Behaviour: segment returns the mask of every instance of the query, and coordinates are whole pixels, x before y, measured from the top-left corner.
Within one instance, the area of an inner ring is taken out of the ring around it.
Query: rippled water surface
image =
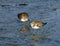
[[[0,46],[60,46],[60,0],[0,0]],[[40,21],[47,22],[47,24],[43,27],[43,31],[40,29],[36,30],[36,32],[35,35],[32,34],[34,30],[35,32],[35,30],[30,27],[30,22],[34,20],[39,20]],[[17,16],[19,12],[20,13],[21,13],[24,12],[28,13],[30,18],[29,19],[31,20],[23,24],[18,18]],[[21,31],[21,29],[24,29],[21,27],[25,26],[26,28],[26,30],[25,31]],[[19,5],[22,4],[25,3],[28,5]]]

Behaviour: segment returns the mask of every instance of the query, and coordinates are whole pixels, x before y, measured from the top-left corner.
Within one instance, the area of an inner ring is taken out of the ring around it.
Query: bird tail
[[[48,23],[43,23],[43,26],[47,24]]]

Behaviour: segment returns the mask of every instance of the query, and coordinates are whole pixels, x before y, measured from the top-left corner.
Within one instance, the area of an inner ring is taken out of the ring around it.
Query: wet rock
[[[51,9],[54,11],[55,11],[58,9],[56,8]]]
[[[23,4],[19,4],[19,6],[27,6],[29,4],[25,3],[21,3]]]
[[[6,5],[2,4],[1,7],[5,7],[10,5]]]
[[[0,28],[0,30],[7,30],[4,28]]]

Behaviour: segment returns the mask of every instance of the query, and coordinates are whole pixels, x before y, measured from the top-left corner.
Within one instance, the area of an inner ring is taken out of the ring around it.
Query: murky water
[[[0,0],[0,46],[60,46],[60,0]],[[30,22],[34,20],[41,20],[39,21],[47,22],[47,23],[43,28],[43,33],[41,29],[35,30],[30,27]],[[23,12],[27,12],[29,14],[30,18],[29,19],[31,20],[23,24],[18,18],[18,16],[17,18],[18,13],[22,13]],[[30,29],[27,29],[24,31],[26,32],[22,31],[23,32],[20,31],[22,27],[23,26],[25,25],[28,26],[26,27]],[[20,5],[21,3],[26,3],[27,5],[23,6],[25,5]],[[33,31],[36,31],[35,35],[32,35]],[[30,30],[28,31],[26,31],[26,30]]]

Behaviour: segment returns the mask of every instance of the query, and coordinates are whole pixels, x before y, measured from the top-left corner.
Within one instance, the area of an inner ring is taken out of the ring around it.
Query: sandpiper
[[[30,26],[34,29],[41,29],[42,31],[43,33],[43,31],[42,27],[47,24],[48,23],[46,23],[39,21],[32,21],[30,24]],[[35,35],[36,30],[33,30],[35,31],[31,34]]]
[[[32,21],[30,24],[33,29],[38,29],[42,27],[47,24],[48,23],[46,23],[39,21]]]
[[[29,20],[29,15],[25,12],[18,14],[18,18],[23,22],[25,22]]]

